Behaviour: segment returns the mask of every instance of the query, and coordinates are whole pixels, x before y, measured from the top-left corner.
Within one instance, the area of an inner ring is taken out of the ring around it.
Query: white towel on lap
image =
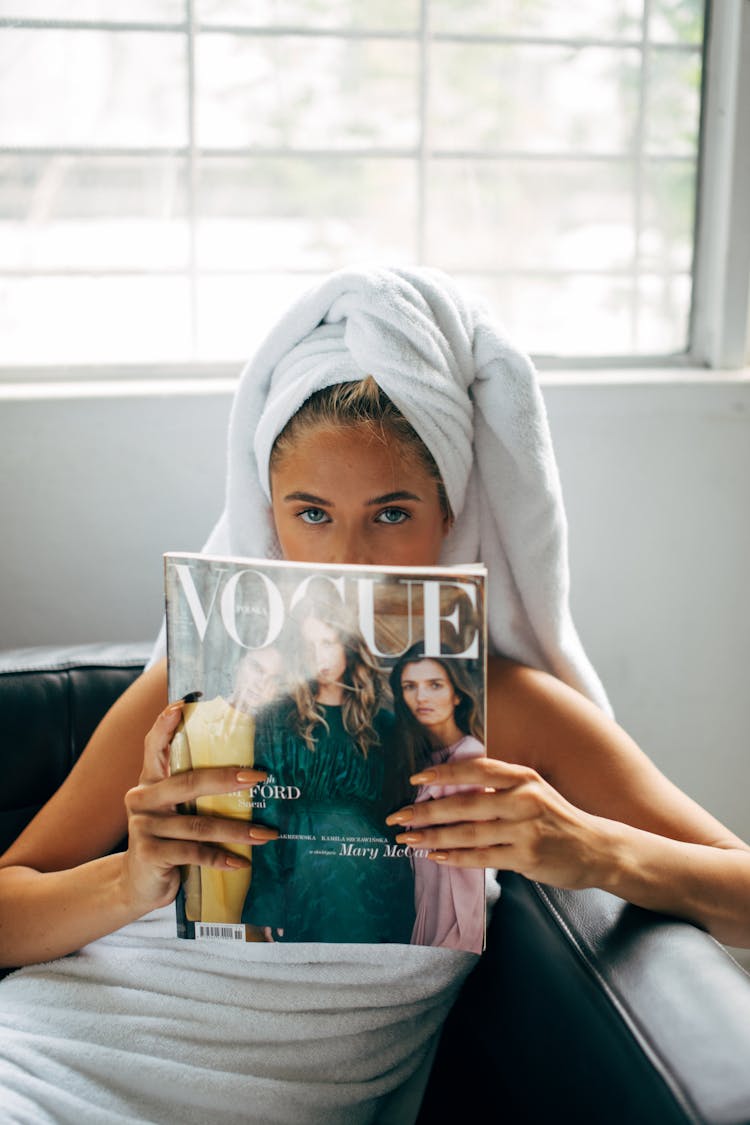
[[[124,1122],[157,1122],[166,1125],[287,1125],[298,1121],[310,1125],[389,1125],[413,1121],[422,1087],[421,1074],[437,1033],[465,975],[476,962],[474,955],[406,946],[308,945],[280,946],[187,942],[174,938],[174,909],[169,906],[67,958],[14,973],[0,988],[0,1121],[29,1125],[120,1125]]]
[[[269,513],[268,459],[273,442],[291,416],[313,392],[331,384],[372,375],[425,442],[440,470],[456,520],[444,546],[442,561],[448,564],[482,561],[489,569],[489,636],[494,651],[552,673],[610,711],[606,695],[584,652],[570,615],[566,520],[546,412],[532,363],[513,347],[482,304],[467,299],[448,276],[434,269],[372,269],[338,271],[303,295],[280,320],[242,374],[233,405],[229,431],[226,507],[204,548],[209,553],[261,557],[278,557],[279,550]],[[153,657],[164,653],[163,635]]]

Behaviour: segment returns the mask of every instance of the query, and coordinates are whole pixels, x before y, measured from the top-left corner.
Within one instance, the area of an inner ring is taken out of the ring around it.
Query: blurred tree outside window
[[[705,15],[704,0],[587,0],[571,5],[549,0],[110,0],[0,0],[0,363],[8,366],[242,362],[293,297],[320,275],[351,263],[426,264],[447,270],[488,301],[511,335],[531,353],[565,358],[675,356],[689,349]]]

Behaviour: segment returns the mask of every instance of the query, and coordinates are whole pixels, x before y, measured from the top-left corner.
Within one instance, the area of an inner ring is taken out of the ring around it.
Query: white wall
[[[220,509],[223,492],[223,449],[230,398],[228,393],[133,395],[123,392],[108,398],[91,395],[0,401],[0,463],[4,467],[0,499],[0,526],[7,529],[0,561],[0,589],[3,600],[0,633],[1,647],[96,640],[142,640],[156,634],[162,611],[161,552],[200,547]]]
[[[562,386],[551,378],[545,392],[569,514],[574,611],[580,632],[612,698],[618,718],[669,775],[741,835],[750,837],[749,685],[750,615],[747,585],[750,568],[750,386],[746,380]],[[161,551],[199,548],[220,509],[223,491],[223,442],[229,406],[229,392],[109,394],[0,401],[0,440],[3,474],[0,490],[0,524],[6,531],[0,556],[1,646],[150,638],[161,621]]]

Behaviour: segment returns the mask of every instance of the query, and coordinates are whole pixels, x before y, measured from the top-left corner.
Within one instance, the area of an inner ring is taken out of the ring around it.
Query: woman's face
[[[442,511],[436,483],[409,447],[386,434],[375,434],[368,425],[335,428],[323,424],[301,435],[275,468],[271,477],[273,517],[284,558],[304,562],[427,566],[437,564],[443,539],[449,528],[449,521]]]
[[[302,634],[307,646],[315,678],[320,687],[342,682],[346,669],[346,650],[334,628],[312,617],[304,619],[302,626]]]
[[[284,673],[283,660],[278,650],[273,648],[265,648],[247,654],[240,663],[235,681],[233,703],[241,710],[252,713],[272,701],[281,692]]]
[[[460,701],[447,672],[441,664],[433,660],[425,659],[405,665],[401,675],[401,691],[406,705],[421,725],[428,727],[441,725],[453,719],[456,707]]]

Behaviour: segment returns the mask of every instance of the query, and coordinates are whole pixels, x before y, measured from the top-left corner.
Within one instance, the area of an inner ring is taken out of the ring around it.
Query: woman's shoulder
[[[488,697],[500,701],[512,711],[524,711],[545,703],[553,708],[577,703],[601,713],[599,708],[579,692],[550,673],[501,656],[491,656],[488,661],[488,674],[487,679]]]
[[[567,743],[573,748],[583,739],[598,741],[609,734],[615,725],[603,711],[580,692],[548,673],[503,657],[491,657],[488,664],[487,699],[488,730],[492,737],[491,755],[541,770],[549,758],[560,760]]]

